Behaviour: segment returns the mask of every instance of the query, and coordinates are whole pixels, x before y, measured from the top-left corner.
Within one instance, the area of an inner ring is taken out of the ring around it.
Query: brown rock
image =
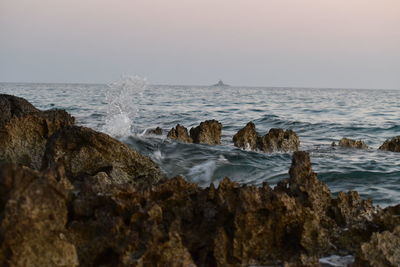
[[[174,128],[173,128],[168,132],[167,137],[171,139],[178,140],[185,143],[193,143],[193,139],[189,136],[187,128],[179,124]]]
[[[266,135],[260,138],[259,145],[259,149],[264,152],[284,152],[297,151],[299,147],[300,143],[299,139],[297,135],[294,131],[290,130],[286,130],[274,128],[272,128]]]
[[[88,128],[74,126],[64,128],[52,136],[48,141],[43,161],[44,163],[43,168],[54,166],[61,161],[64,165],[68,176],[73,181],[88,176],[94,175],[100,172],[106,172],[111,178],[113,182],[118,184],[131,182],[137,184],[144,184],[148,185],[157,182],[161,177],[161,173],[157,165],[148,158],[131,149],[126,145],[116,140],[105,134],[97,132]]]
[[[154,129],[149,129],[146,133],[146,134],[155,135],[162,135],[163,131],[162,128],[158,127]]]
[[[35,108],[28,102],[22,98],[6,95],[0,95],[0,112],[2,112],[0,122],[0,161],[11,162],[28,166],[35,169],[39,169],[42,164],[42,159],[47,139],[57,130],[74,124],[74,118],[63,110],[55,110],[41,111]]]
[[[400,136],[396,136],[398,137],[394,137],[391,139],[386,140],[379,148],[381,150],[396,152],[400,152]]]
[[[233,141],[235,146],[240,148],[245,149],[257,150],[258,146],[258,138],[259,138],[257,134],[255,125],[253,122],[249,122],[246,126],[237,132],[233,137]]]
[[[368,147],[366,143],[360,140],[356,141],[356,140],[346,138],[342,138],[339,142],[339,146],[342,147],[351,148],[364,149],[368,149]]]
[[[67,197],[72,187],[64,175],[62,169],[50,170],[40,173],[27,168],[9,164],[2,164],[0,168],[0,189],[1,195],[0,238],[1,242],[0,251],[0,266],[75,266],[79,265],[75,246],[66,238],[67,208]]]
[[[356,260],[354,266],[400,266],[400,226],[398,226],[392,231],[385,231],[381,233],[373,233],[370,241],[361,245],[361,249],[357,255]]]
[[[208,121],[201,122],[199,126],[190,129],[190,136],[193,140],[194,143],[197,143],[213,145],[217,145],[221,143],[221,138],[222,124],[219,122],[215,120],[206,120]]]

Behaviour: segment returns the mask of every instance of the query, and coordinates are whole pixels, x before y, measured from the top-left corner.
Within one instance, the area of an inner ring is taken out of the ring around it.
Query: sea
[[[225,176],[241,184],[259,185],[265,182],[273,186],[280,180],[288,177],[288,171],[291,164],[292,153],[266,153],[243,150],[235,147],[232,141],[233,135],[251,121],[255,123],[258,133],[263,136],[272,128],[291,129],[297,133],[300,139],[300,149],[310,153],[314,171],[318,174],[318,178],[328,185],[333,194],[342,191],[358,191],[363,198],[371,198],[376,205],[383,207],[400,203],[400,153],[377,150],[386,139],[400,135],[400,90],[375,90],[327,88],[288,88],[231,86],[227,87],[205,86],[155,85],[144,79],[137,76],[128,76],[107,84],[0,83],[0,93],[10,94],[25,98],[40,109],[63,108],[76,117],[78,125],[89,127],[106,133],[122,141],[132,148],[153,159],[169,178],[181,174],[188,180],[205,187],[212,183],[217,185]],[[188,128],[197,126],[201,121],[215,119],[223,124],[221,145],[186,144],[167,139],[167,132],[178,124]],[[370,149],[355,149],[332,146],[332,142],[337,142],[343,137],[365,141]],[[163,128],[163,135],[159,136],[145,134],[148,130],[157,127]]]

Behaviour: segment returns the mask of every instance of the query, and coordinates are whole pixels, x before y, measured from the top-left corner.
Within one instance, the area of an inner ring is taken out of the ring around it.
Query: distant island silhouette
[[[225,87],[229,86],[230,85],[226,84],[221,80],[219,80],[217,84],[212,85],[212,86]]]

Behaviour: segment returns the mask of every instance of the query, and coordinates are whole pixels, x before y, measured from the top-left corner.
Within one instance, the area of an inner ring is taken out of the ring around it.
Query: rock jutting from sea
[[[43,138],[26,138],[25,132],[9,131],[10,140],[19,140],[25,144],[20,146],[4,141],[0,147],[1,164],[0,169],[1,214],[0,219],[0,266],[241,266],[260,265],[319,266],[319,258],[331,255],[355,255],[354,266],[399,266],[400,262],[400,205],[383,209],[373,206],[371,200],[362,200],[357,192],[342,192],[333,198],[328,187],[320,181],[312,169],[309,154],[305,152],[294,152],[288,178],[281,180],[274,189],[267,184],[256,186],[241,185],[225,178],[217,187],[213,185],[203,188],[179,176],[171,178],[165,177],[154,162],[109,136],[84,127],[75,126],[69,115],[58,117],[48,121],[44,115],[53,111],[34,111],[36,118],[29,112],[16,109],[0,127],[3,132],[18,126],[21,120],[29,120],[26,130],[31,133],[39,129],[51,128]],[[11,96],[0,96],[0,112],[7,111],[11,101],[21,101]],[[17,153],[10,155],[13,147],[19,148]],[[28,160],[20,160],[25,153]]]
[[[238,131],[233,137],[233,141],[235,146],[243,149],[247,149],[255,151],[260,151],[268,153],[275,152],[289,152],[298,151],[300,143],[299,137],[297,135],[293,130],[287,130],[276,128],[270,129],[268,133],[263,136],[259,136],[256,131],[256,127],[253,122],[249,122],[246,126]]]

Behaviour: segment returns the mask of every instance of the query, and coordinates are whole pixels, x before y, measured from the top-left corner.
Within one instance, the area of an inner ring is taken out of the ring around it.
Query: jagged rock
[[[381,150],[396,152],[400,152],[400,136],[397,136],[387,140],[378,148]]]
[[[72,186],[64,176],[62,168],[47,171],[40,173],[27,168],[9,164],[2,164],[0,168],[0,190],[1,194],[0,201],[0,266],[75,266],[79,265],[75,247],[66,237],[67,233],[65,227],[67,220],[67,199]]]
[[[400,266],[400,226],[398,226],[392,231],[385,231],[381,233],[373,233],[370,241],[365,243],[361,245],[361,249],[357,255],[356,260],[354,266]]]
[[[299,139],[297,135],[294,131],[290,130],[285,130],[281,129],[273,128],[264,136],[260,136],[257,134],[255,125],[253,122],[249,122],[247,125],[236,133],[233,138],[234,145],[237,147],[246,149],[257,150],[268,153],[275,152],[286,152],[297,151],[300,143]]]
[[[246,126],[237,132],[233,137],[233,141],[235,146],[243,149],[257,150],[258,146],[258,138],[259,138],[257,134],[255,125],[253,122],[249,122]]]
[[[42,164],[42,159],[47,139],[57,130],[74,124],[74,118],[63,110],[55,110],[41,111],[32,106],[28,101],[14,96],[6,95],[0,95],[0,161],[17,163],[25,165],[38,170]]]
[[[360,140],[355,140],[346,138],[342,138],[339,142],[339,146],[342,147],[351,148],[364,149],[368,149],[368,145],[364,142]]]
[[[193,140],[194,143],[197,143],[213,145],[217,145],[221,143],[221,138],[222,124],[219,122],[215,120],[206,120],[208,121],[201,122],[199,126],[190,129],[190,136]]]
[[[161,173],[157,165],[148,158],[131,149],[126,145],[116,140],[105,134],[83,127],[73,126],[61,129],[50,138],[47,144],[45,154],[43,160],[44,168],[53,166],[60,162],[64,165],[68,176],[72,181],[79,180],[87,176],[95,175],[100,172],[106,172],[111,178],[114,183],[129,183],[144,184],[148,185],[156,182],[161,178]]]
[[[178,140],[185,143],[193,143],[193,139],[189,136],[187,128],[179,124],[174,128],[173,128],[168,132],[167,137],[171,139]]]
[[[266,135],[260,138],[259,143],[259,149],[264,152],[278,152],[276,151],[284,152],[297,151],[299,147],[300,143],[299,139],[296,133],[292,130],[287,130],[272,128]]]
[[[150,128],[147,132],[146,130],[146,134],[155,135],[162,135],[163,131],[162,128],[158,127],[157,128],[151,129]]]

